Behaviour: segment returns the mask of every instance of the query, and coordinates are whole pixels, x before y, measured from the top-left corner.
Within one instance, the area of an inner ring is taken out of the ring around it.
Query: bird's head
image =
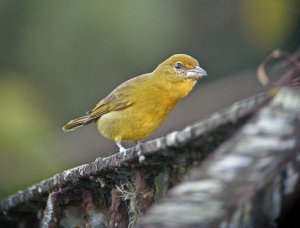
[[[154,73],[161,76],[166,77],[170,79],[181,79],[179,80],[185,79],[194,80],[194,81],[208,75],[207,74],[206,71],[200,67],[198,61],[190,56],[185,54],[177,54],[173,55],[163,62],[155,69]]]

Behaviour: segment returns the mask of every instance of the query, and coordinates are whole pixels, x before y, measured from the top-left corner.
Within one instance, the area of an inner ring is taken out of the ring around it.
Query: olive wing
[[[119,86],[107,96],[98,103],[94,109],[86,113],[89,117],[85,123],[83,124],[85,125],[99,118],[103,115],[112,111],[116,111],[119,110],[124,109],[130,106],[134,103],[132,95],[133,90],[137,87],[149,80],[149,74],[145,74],[138,77],[133,78],[123,83]]]

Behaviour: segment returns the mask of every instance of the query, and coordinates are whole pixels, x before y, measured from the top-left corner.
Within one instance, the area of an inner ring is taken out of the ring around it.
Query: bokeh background
[[[120,83],[134,76],[151,71],[163,60],[175,53],[187,53],[198,59],[202,67],[207,70],[209,76],[200,82],[191,94],[179,104],[163,126],[148,139],[158,137],[192,123],[241,99],[263,90],[255,77],[257,65],[269,52],[278,47],[291,51],[299,45],[300,29],[300,5],[298,0],[205,0],[125,1],[75,1],[71,0],[51,1],[28,0],[24,1],[0,0],[0,198],[4,197],[61,171],[93,160],[98,157],[115,153],[119,150],[115,145],[98,134],[95,126],[91,125],[69,133],[62,132],[61,127],[69,120],[83,114]]]

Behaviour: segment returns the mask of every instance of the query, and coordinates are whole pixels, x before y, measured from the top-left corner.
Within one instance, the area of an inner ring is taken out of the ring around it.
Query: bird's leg
[[[121,141],[115,141],[116,144],[119,148],[119,152],[125,152],[126,155],[126,149],[121,145]]]
[[[142,149],[142,142],[140,141],[134,141],[135,144],[139,151],[139,153]]]
[[[141,145],[143,143],[140,141],[135,141],[133,142],[137,145]]]

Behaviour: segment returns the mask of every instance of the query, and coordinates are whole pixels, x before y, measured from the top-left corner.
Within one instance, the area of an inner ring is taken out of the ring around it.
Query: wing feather
[[[110,112],[119,110],[124,109],[130,106],[134,103],[132,95],[132,86],[139,86],[149,79],[149,74],[145,74],[138,77],[133,78],[123,83],[119,86],[107,96],[103,99],[96,105],[94,109],[86,113],[90,116],[89,117],[83,125],[89,124],[91,122],[99,118],[105,114]]]

